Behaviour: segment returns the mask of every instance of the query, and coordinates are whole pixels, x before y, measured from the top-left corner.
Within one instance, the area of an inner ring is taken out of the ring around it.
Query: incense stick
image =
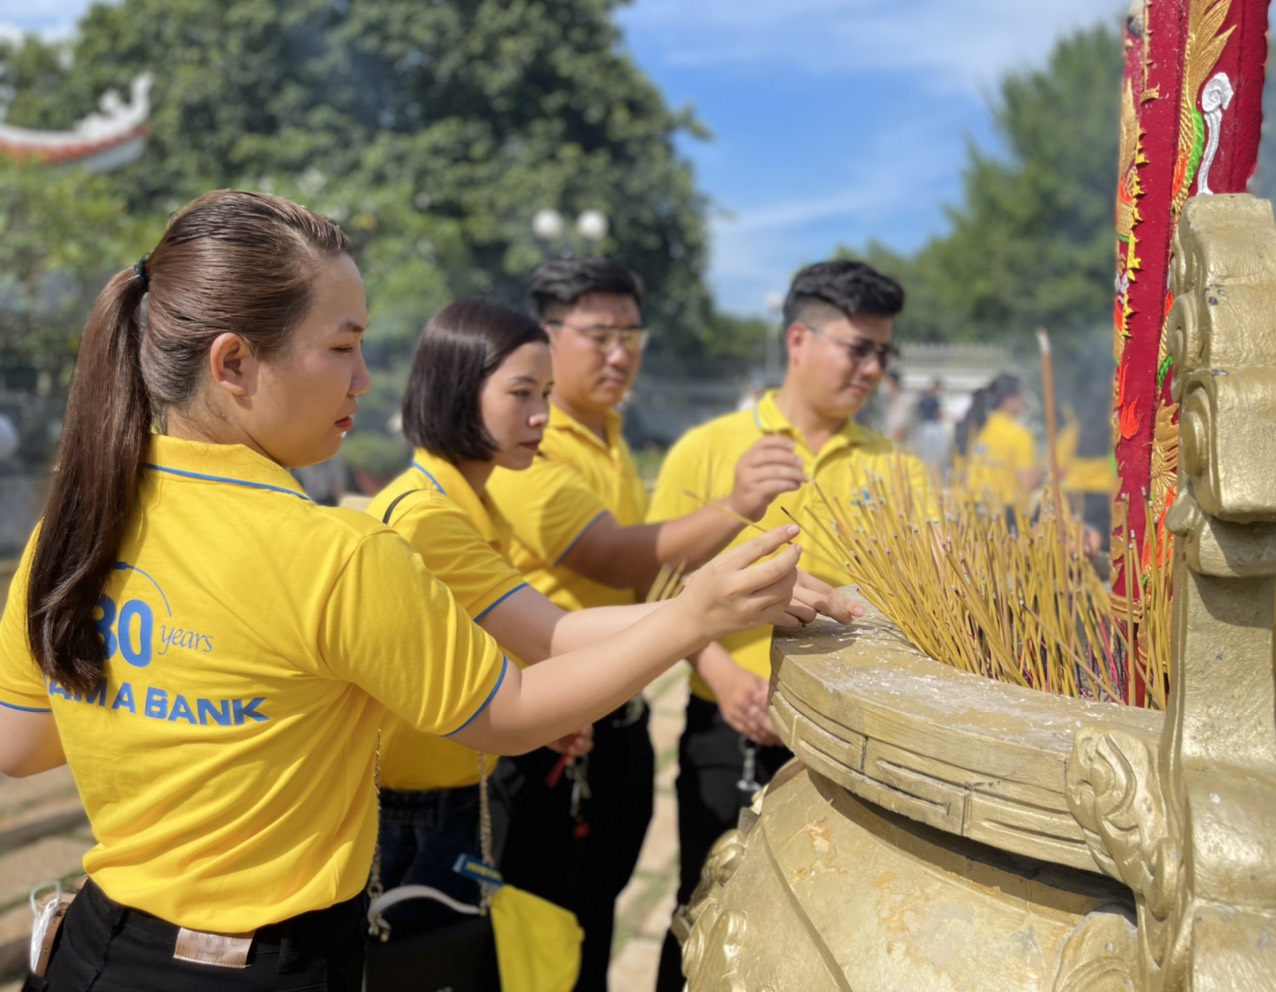
[[[836,497],[830,499],[816,488],[833,520],[830,526],[812,506],[804,508],[825,542],[847,561],[864,597],[887,616],[919,650],[962,670],[1055,693],[1101,700],[1133,699],[1132,685],[1147,683],[1146,704],[1163,706],[1165,677],[1155,663],[1160,648],[1151,648],[1129,662],[1125,679],[1119,681],[1115,661],[1118,653],[1132,654],[1133,623],[1121,628],[1106,587],[1091,564],[1072,547],[1080,535],[1077,522],[1045,513],[1037,519],[988,511],[970,491],[955,487],[940,494],[938,514],[911,491],[903,462],[866,480],[853,512]],[[1156,596],[1157,617],[1144,624],[1139,633],[1148,639],[1160,638],[1165,627],[1163,568],[1155,568],[1144,607],[1151,611]],[[1154,542],[1153,561],[1159,566],[1165,556]],[[1124,556],[1133,568],[1131,547]]]
[[[682,494],[694,500],[702,506],[706,506],[717,510],[747,527],[764,534],[769,532],[757,523],[737,513],[720,503],[684,489]],[[800,548],[804,555],[829,567],[840,573],[847,571],[846,563],[838,564],[812,552],[809,548],[804,545]],[[785,544],[793,544],[790,540]]]

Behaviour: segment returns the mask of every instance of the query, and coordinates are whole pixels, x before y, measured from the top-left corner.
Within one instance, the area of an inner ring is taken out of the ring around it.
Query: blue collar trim
[[[447,492],[435,477],[423,466],[418,462],[414,460],[411,465],[425,476],[442,495],[446,496]]]
[[[309,496],[288,488],[229,477],[223,477],[172,468],[146,462],[145,467],[153,470],[167,473],[186,478],[230,484],[250,488],[284,493],[309,502],[314,502]]]

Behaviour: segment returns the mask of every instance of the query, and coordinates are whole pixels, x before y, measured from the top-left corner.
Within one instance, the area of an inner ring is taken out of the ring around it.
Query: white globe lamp
[[[607,236],[609,229],[609,223],[607,217],[601,210],[589,209],[582,212],[577,219],[577,229],[581,236],[591,241],[598,242]]]
[[[536,237],[545,240],[554,240],[562,236],[564,229],[564,221],[560,213],[550,207],[537,211],[532,220],[532,231]]]

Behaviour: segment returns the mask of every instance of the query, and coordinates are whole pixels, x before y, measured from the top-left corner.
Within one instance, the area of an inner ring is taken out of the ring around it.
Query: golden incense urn
[[[1185,205],[1175,242],[1169,348],[1174,367],[1173,394],[1181,409],[1179,475],[1170,524],[1175,536],[1171,697],[1166,713],[1057,697],[959,672],[919,653],[879,614],[850,629],[814,626],[775,640],[771,717],[795,756],[716,846],[683,920],[684,969],[691,992],[936,992],[970,990],[1005,992],[1244,992],[1276,988],[1276,694],[1272,639],[1276,570],[1276,229],[1270,204],[1243,194],[1194,198]]]

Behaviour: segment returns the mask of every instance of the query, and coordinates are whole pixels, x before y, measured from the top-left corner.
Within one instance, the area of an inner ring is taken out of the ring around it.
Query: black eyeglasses
[[[845,347],[852,362],[857,364],[868,359],[870,355],[875,356],[880,368],[884,372],[901,357],[899,349],[893,344],[878,344],[868,337],[859,337],[854,340],[848,340],[831,335],[816,327],[809,325],[804,325],[811,332]]]

